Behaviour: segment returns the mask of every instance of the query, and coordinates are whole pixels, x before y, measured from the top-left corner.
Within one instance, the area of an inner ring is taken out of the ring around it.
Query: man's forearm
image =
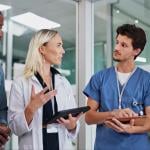
[[[106,112],[98,112],[91,110],[90,111],[86,113],[85,118],[86,123],[89,124],[100,124],[104,122],[107,118],[112,117],[113,117],[113,112],[110,111]]]

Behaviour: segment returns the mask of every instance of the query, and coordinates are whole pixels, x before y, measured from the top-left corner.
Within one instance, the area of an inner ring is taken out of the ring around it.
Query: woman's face
[[[42,46],[41,51],[41,52],[43,55],[45,59],[45,62],[51,65],[60,65],[62,60],[63,55],[65,52],[62,46],[63,46],[63,43],[60,35],[58,34],[56,34],[55,37],[54,37],[44,46]]]

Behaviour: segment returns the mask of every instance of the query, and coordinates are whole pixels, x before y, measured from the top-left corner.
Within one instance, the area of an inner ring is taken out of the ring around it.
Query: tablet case
[[[47,124],[56,123],[57,123],[57,119],[61,118],[61,117],[65,119],[68,119],[68,115],[70,114],[74,117],[75,117],[81,113],[82,111],[84,113],[90,110],[90,107],[88,106],[83,106],[85,107],[74,108],[65,110],[59,111],[53,116],[51,120],[47,122]]]
[[[125,124],[128,124],[132,118],[133,120],[134,118],[134,125],[137,126],[143,126],[147,117],[145,116],[138,116],[134,117],[130,117],[120,118],[115,118],[117,119],[121,122]],[[109,119],[105,119],[111,121],[112,118],[107,118]]]

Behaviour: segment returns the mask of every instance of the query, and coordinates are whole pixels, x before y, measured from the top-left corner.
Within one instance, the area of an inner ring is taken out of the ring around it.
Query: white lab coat
[[[8,118],[9,126],[14,134],[16,134],[19,138],[19,149],[22,150],[43,150],[42,129],[42,107],[38,109],[38,110],[35,114],[31,123],[28,127],[28,125],[25,118],[24,111],[25,108],[29,102],[31,94],[31,88],[33,84],[35,88],[35,92],[38,92],[43,89],[41,85],[35,76],[30,77],[32,78],[26,79],[23,77],[21,77],[13,82],[11,89],[10,96],[9,108],[8,113]],[[58,110],[62,110],[76,107],[76,105],[71,86],[67,80],[65,78],[58,74],[56,74],[55,77],[55,88],[57,92],[56,98],[58,106]],[[64,126],[60,125],[58,125],[59,145],[59,149],[62,150],[68,150],[68,142],[76,137],[79,130],[79,122],[77,122],[77,127],[75,132],[74,133],[68,132],[68,131]]]

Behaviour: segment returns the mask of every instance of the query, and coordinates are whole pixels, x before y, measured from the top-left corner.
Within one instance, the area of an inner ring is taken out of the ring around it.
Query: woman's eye
[[[58,45],[56,46],[58,47],[62,47],[62,45],[60,44]]]

